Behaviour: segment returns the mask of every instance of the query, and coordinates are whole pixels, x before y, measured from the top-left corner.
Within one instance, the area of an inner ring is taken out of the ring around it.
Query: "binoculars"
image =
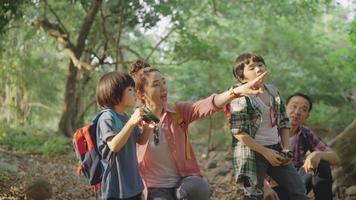
[[[143,113],[142,119],[147,123],[149,123],[153,121],[154,122],[157,124],[161,121],[154,115],[152,111],[145,107],[146,108],[143,108],[144,115]]]
[[[282,158],[279,160],[285,163],[290,161],[293,157],[293,152],[291,151],[281,151],[283,152],[279,152],[279,154]]]

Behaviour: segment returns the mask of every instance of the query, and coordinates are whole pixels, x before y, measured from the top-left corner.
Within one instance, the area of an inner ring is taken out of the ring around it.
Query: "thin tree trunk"
[[[68,72],[66,85],[65,90],[64,108],[63,109],[59,125],[59,131],[64,135],[68,137],[72,136],[74,129],[78,128],[81,124],[75,122],[82,122],[82,120],[76,118],[78,111],[76,107],[81,99],[77,97],[77,78],[78,70],[75,66],[71,60],[69,64],[69,68]],[[83,52],[85,46],[85,42],[90,31],[96,15],[101,5],[101,0],[94,0],[91,5],[85,17],[80,30],[77,41],[75,50],[75,54],[76,58],[80,58]]]
[[[75,103],[76,97],[75,99],[76,91],[76,82],[77,72],[78,70],[71,61],[70,61],[66,84],[65,87],[65,92],[64,105],[62,113],[59,124],[59,131],[63,134],[68,137],[71,137],[72,133],[74,129],[72,122],[74,122],[75,116],[75,111],[76,101]]]

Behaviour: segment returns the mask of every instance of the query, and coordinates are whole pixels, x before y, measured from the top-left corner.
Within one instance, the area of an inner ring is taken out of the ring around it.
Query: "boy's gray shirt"
[[[116,118],[122,122],[119,124],[115,124],[114,113],[108,112],[103,113],[100,117],[97,124],[97,144],[99,152],[102,157],[102,162],[105,170],[103,176],[101,190],[101,194],[102,198],[127,198],[135,196],[142,192],[144,188],[141,177],[138,170],[138,165],[136,151],[136,142],[142,131],[137,127],[134,128],[126,143],[119,152],[113,153],[106,144],[107,138],[117,135],[130,118],[126,115],[121,115],[116,112]]]

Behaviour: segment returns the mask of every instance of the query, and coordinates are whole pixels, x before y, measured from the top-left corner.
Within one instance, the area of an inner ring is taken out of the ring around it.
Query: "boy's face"
[[[299,96],[293,96],[289,101],[286,107],[286,111],[288,116],[290,120],[291,125],[296,127],[302,125],[309,115],[309,101],[303,97]]]
[[[261,62],[253,62],[244,67],[243,75],[243,79],[238,79],[243,83],[245,83],[255,79],[258,76],[266,71],[266,66]]]
[[[123,105],[127,107],[131,107],[135,106],[136,100],[136,95],[135,88],[131,86],[127,87],[124,91],[123,98],[122,96],[122,101],[121,101]]]

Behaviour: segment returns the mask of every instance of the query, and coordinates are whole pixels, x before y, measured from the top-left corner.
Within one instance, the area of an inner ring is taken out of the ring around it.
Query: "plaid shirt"
[[[244,132],[254,138],[257,131],[262,121],[262,113],[256,96],[246,96],[239,98],[235,99],[229,104],[230,110],[230,118],[229,120],[231,128],[231,133],[234,135]],[[233,164],[235,172],[235,177],[236,181],[239,181],[248,176],[255,185],[257,182],[255,152],[248,147],[244,144],[240,142],[234,137],[232,137],[233,159]],[[276,124],[279,131],[283,128],[290,128],[289,120],[286,114],[284,103],[282,101],[278,92],[277,88],[272,85],[264,85],[270,97],[270,101],[272,106],[271,124]]]
[[[320,151],[326,151],[330,150],[329,146],[309,128],[304,126],[300,126],[298,132],[295,136],[291,138],[289,144],[290,144],[290,148],[294,153],[293,163],[296,168],[298,169],[304,164],[304,160],[305,156],[308,151],[312,152],[317,150]],[[305,139],[304,141],[309,143],[308,144],[303,144],[303,139],[302,137],[306,138]]]

